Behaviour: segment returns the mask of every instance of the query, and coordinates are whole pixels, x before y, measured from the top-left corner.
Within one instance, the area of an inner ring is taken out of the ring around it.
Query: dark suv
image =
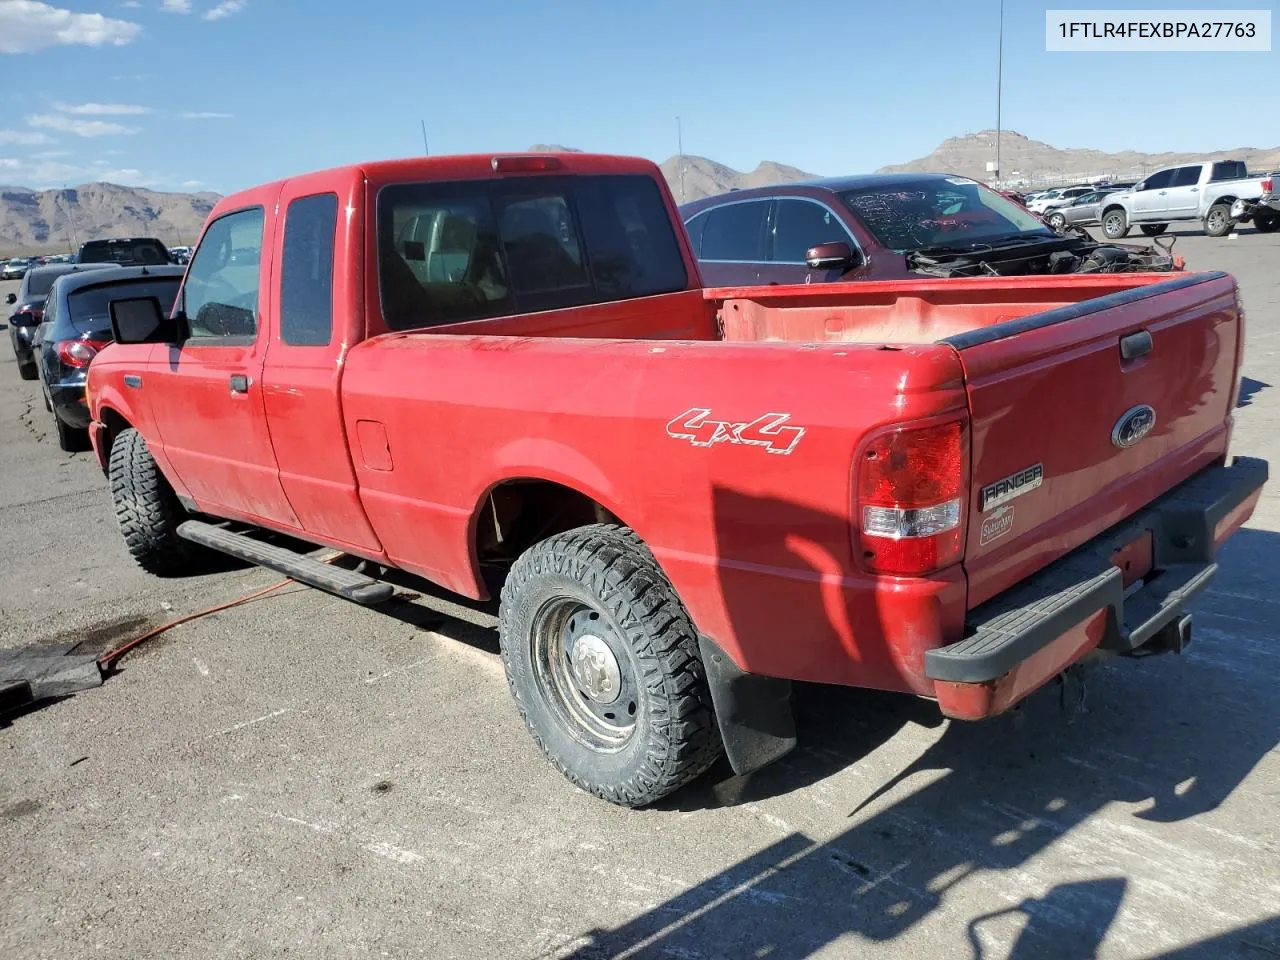
[[[156,238],[114,238],[87,241],[81,247],[77,258],[79,263],[109,263],[123,266],[128,265],[162,265],[174,263],[173,258],[163,243]]]
[[[34,332],[41,322],[46,299],[55,281],[64,274],[81,270],[100,270],[105,265],[97,264],[83,266],[79,264],[52,264],[45,266],[36,266],[27,271],[18,292],[8,294],[6,301],[11,308],[11,314],[8,321],[10,337],[21,378],[25,380],[35,380],[38,376],[33,352]]]
[[[156,297],[167,310],[173,305],[185,269],[174,264],[153,267],[104,267],[61,277],[55,282],[46,302],[43,321],[40,325],[36,360],[46,407],[53,415],[60,446],[67,451],[88,449],[88,416],[85,394],[85,378],[92,359],[113,340],[109,312],[110,302],[122,298]]]

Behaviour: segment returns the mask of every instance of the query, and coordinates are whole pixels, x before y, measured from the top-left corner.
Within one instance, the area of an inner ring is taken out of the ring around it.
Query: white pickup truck
[[[1256,200],[1264,194],[1263,177],[1250,177],[1243,161],[1209,161],[1164,168],[1153,173],[1130,189],[1108,194],[1099,219],[1106,239],[1115,240],[1125,237],[1136,224],[1148,237],[1163,233],[1170,222],[1201,220],[1208,236],[1220,237],[1230,233],[1234,226],[1231,210],[1237,200]]]

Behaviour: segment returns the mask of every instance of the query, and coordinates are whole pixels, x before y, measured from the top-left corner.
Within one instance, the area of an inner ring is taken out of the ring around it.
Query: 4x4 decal
[[[710,409],[694,407],[671,420],[665,429],[671,438],[687,440],[695,447],[708,447],[721,442],[762,446],[771,454],[789,455],[804,435],[807,428],[789,425],[790,415],[785,413],[768,413],[748,422],[740,422],[711,419]]]

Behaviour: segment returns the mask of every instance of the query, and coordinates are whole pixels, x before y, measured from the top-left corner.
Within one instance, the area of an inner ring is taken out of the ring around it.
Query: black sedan
[[[36,362],[32,348],[34,331],[41,322],[46,299],[55,280],[66,273],[104,269],[104,265],[56,264],[34,267],[27,272],[17,294],[10,293],[6,299],[12,310],[9,323],[10,338],[21,377],[25,380],[35,380],[37,376]]]
[[[40,326],[38,368],[46,406],[53,415],[60,446],[67,451],[87,449],[88,414],[85,395],[85,381],[88,367],[95,355],[112,342],[109,306],[116,299],[155,296],[166,308],[174,302],[184,271],[181,266],[108,267],[62,276],[54,284],[45,307],[44,320]]]

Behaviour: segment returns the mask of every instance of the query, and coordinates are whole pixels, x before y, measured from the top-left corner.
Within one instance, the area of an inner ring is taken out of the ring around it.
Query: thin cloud
[[[214,21],[226,18],[244,10],[247,5],[247,0],[224,0],[221,3],[204,13],[202,18],[207,21]]]
[[[39,160],[50,159],[65,157],[73,155],[73,151],[62,149],[56,149],[37,152],[30,155],[30,158]]]
[[[0,0],[0,53],[30,53],[57,45],[120,46],[132,42],[142,30],[138,24],[97,14],[76,13],[35,0]]]
[[[216,119],[233,119],[234,115],[229,113],[217,112],[184,112],[180,114],[181,119],[193,120]]]
[[[122,7],[131,8],[140,8],[142,5],[140,0],[122,0],[121,5]]]
[[[54,104],[54,109],[61,112],[78,115],[100,116],[123,115],[139,115],[151,113],[150,108],[138,105],[109,103],[99,103],[69,104],[58,102]]]
[[[134,133],[138,131],[118,123],[98,120],[82,120],[61,114],[27,115],[26,122],[31,126],[65,132],[88,138],[111,135]]]
[[[202,181],[195,180],[182,181],[181,186],[189,189],[202,187],[204,185]]]
[[[167,12],[186,14],[191,12],[191,0],[163,0],[160,9]]]
[[[0,144],[15,144],[25,146],[36,146],[53,143],[53,139],[43,132],[33,131],[0,130]]]

